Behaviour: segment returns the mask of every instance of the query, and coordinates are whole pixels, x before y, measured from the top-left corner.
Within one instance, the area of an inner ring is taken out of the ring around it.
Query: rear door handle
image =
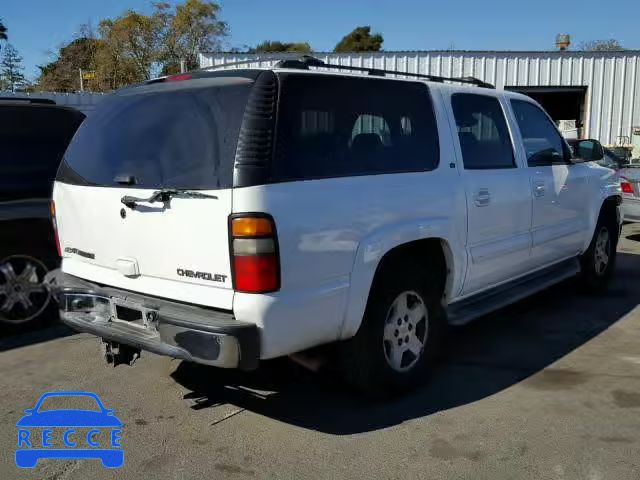
[[[491,198],[490,193],[488,189],[482,188],[484,189],[480,189],[475,193],[474,198],[474,202],[476,206],[481,207],[488,206],[490,203]]]
[[[544,196],[546,188],[544,182],[534,182],[533,187],[533,193],[535,197],[540,197]]]

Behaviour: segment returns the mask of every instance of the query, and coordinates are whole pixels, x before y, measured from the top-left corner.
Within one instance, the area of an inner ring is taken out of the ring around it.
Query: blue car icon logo
[[[114,410],[105,408],[96,393],[76,391],[48,392],[42,395],[34,408],[25,410],[26,415],[17,422],[18,432],[18,447],[15,452],[16,466],[23,468],[34,468],[39,459],[47,458],[60,459],[100,459],[104,467],[117,468],[123,466],[124,456],[120,443],[122,422],[114,415]],[[52,397],[89,397],[95,400],[98,410],[68,409],[43,410],[42,405],[45,400]],[[105,435],[109,441],[104,440]]]

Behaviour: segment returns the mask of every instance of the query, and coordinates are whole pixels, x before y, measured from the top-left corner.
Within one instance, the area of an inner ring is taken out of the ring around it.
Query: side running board
[[[449,323],[453,325],[461,325],[500,308],[516,302],[533,294],[574,276],[579,272],[579,263],[577,257],[543,269],[515,280],[451,304],[447,308]]]

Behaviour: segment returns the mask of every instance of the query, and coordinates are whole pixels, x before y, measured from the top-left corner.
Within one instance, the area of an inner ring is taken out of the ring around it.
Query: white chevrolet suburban
[[[132,362],[142,350],[218,367],[252,369],[262,360],[289,355],[329,343],[348,381],[366,391],[385,394],[405,390],[423,382],[443,341],[447,325],[464,323],[577,274],[592,289],[604,288],[613,271],[620,226],[621,185],[614,171],[597,165],[603,150],[596,141],[584,140],[573,155],[548,115],[529,97],[500,90],[472,78],[455,79],[325,64],[308,56],[266,69],[203,70],[154,80],[110,94],[81,126],[66,153],[55,182],[53,207],[62,267],[46,279],[58,301],[62,320],[74,329],[102,337],[108,362]]]

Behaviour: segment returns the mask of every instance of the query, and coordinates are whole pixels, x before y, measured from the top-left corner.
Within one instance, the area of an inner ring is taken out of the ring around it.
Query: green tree
[[[96,67],[96,58],[97,52],[101,45],[100,41],[94,38],[84,37],[79,37],[68,44],[60,48],[55,60],[45,65],[39,66],[40,72],[40,77],[38,81],[39,89],[46,91],[72,92],[80,89],[79,73],[81,68],[84,72],[94,71]],[[100,90],[96,80],[87,80],[84,85],[85,89],[90,90]]]
[[[164,74],[175,73],[180,70],[180,63],[184,62],[187,69],[198,68],[198,55],[200,51],[219,49],[228,30],[227,24],[219,18],[220,5],[214,2],[199,0],[187,0],[172,11],[168,3],[158,2],[153,4],[154,10],[152,14],[147,16],[131,10],[116,19],[102,20],[99,29],[99,38],[103,43],[98,56],[98,73],[102,70],[108,75],[108,68],[113,69],[111,81],[112,88],[117,88],[123,84],[150,79],[161,72]]]
[[[4,82],[9,89],[14,92],[25,85],[26,81],[23,73],[22,58],[14,46],[8,43],[4,51],[0,65],[0,74]]]
[[[106,91],[150,79],[161,73],[167,74],[179,71],[182,60],[189,70],[198,67],[198,55],[200,51],[219,49],[228,30],[227,24],[220,19],[220,6],[215,2],[200,0],[184,0],[174,8],[168,3],[154,3],[152,14],[146,15],[129,9],[118,17],[104,19],[100,22],[96,31],[86,26],[82,27],[78,37],[61,48],[51,63],[39,67],[41,72],[39,83],[39,89],[63,91],[74,91],[79,89],[79,69],[95,72],[95,78],[85,81],[85,88],[97,91]]]
[[[174,13],[169,12],[169,5],[165,3],[155,3],[156,10],[154,15],[161,20],[165,28],[165,33],[163,37],[163,54],[160,59],[164,61],[164,70],[179,68],[180,62],[184,61],[187,69],[193,69],[198,67],[199,63],[198,54],[203,52],[221,49],[223,40],[228,34],[228,25],[220,17],[221,6],[217,2],[198,0],[187,0],[182,4],[177,5]]]
[[[614,39],[607,39],[605,40],[595,40],[583,42],[580,45],[580,50],[587,51],[605,52],[612,51],[623,51],[627,49],[623,48],[619,41]]]
[[[116,19],[108,19],[100,22],[99,29],[104,48],[112,58],[128,62],[134,67],[136,77],[134,81],[148,80],[152,78],[155,65],[160,57],[164,27],[164,19],[156,15],[146,16],[132,10],[129,10]]]
[[[344,37],[342,39],[335,47],[334,52],[361,52],[380,51],[384,40],[382,35],[378,33],[371,35],[371,26],[359,26]]]
[[[272,53],[289,52],[312,53],[312,48],[308,42],[291,42],[269,41],[265,41],[248,50],[248,53]]]

